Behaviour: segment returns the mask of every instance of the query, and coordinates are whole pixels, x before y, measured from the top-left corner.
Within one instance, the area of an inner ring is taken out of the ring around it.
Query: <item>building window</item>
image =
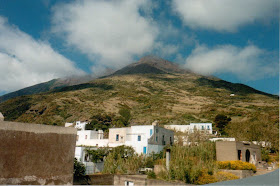
[[[164,134],[162,137],[162,144],[165,145]]]
[[[143,154],[146,154],[147,152],[147,147],[143,147]]]
[[[170,145],[172,145],[172,137],[170,137]]]
[[[204,126],[202,126],[202,130],[204,130]]]
[[[156,129],[156,133],[158,133],[158,129]]]
[[[85,139],[87,139],[87,135],[85,135]]]
[[[154,129],[150,129],[150,136],[152,136],[153,130]]]
[[[138,135],[138,141],[141,141],[141,135]]]
[[[210,130],[210,126],[208,124],[207,126],[207,130]]]
[[[116,141],[119,141],[119,134],[117,134],[116,137]]]
[[[158,137],[156,135],[156,142],[158,142]]]

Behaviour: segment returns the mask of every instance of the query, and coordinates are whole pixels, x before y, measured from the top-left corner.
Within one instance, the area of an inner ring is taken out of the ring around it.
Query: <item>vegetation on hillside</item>
[[[220,81],[212,78],[203,77],[192,73],[180,74],[168,74],[137,74],[114,76],[98,79],[88,83],[58,89],[52,92],[19,97],[4,102],[0,104],[0,111],[5,116],[5,120],[54,125],[64,125],[65,122],[73,122],[79,120],[87,120],[92,122],[90,128],[102,129],[106,130],[110,127],[118,127],[127,126],[131,124],[151,124],[154,120],[159,120],[160,125],[167,124],[188,124],[191,122],[208,122],[215,123],[215,117],[220,114],[232,119],[230,122],[222,127],[222,134],[237,138],[237,140],[260,141],[273,141],[272,147],[278,150],[277,142],[279,133],[279,116],[278,97],[262,94],[255,90],[246,86],[237,85],[224,81],[219,85]],[[230,96],[233,92],[235,96]],[[211,84],[207,84],[210,80]]]

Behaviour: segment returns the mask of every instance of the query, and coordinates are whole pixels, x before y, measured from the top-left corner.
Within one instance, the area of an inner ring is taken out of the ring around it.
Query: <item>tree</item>
[[[83,163],[77,161],[76,157],[74,160],[74,179],[76,180],[80,180],[84,179],[85,175],[86,168],[85,167]]]
[[[231,118],[226,116],[222,114],[217,114],[214,120],[215,127],[216,126],[222,134],[226,133],[224,131],[225,126],[229,125],[228,124],[231,120]]]
[[[119,114],[121,115],[120,119],[125,126],[127,126],[129,123],[129,121],[131,117],[130,109],[126,107],[124,107],[119,110]]]
[[[91,121],[90,123],[86,125],[85,129],[88,130],[100,130],[100,129],[104,131],[104,132],[108,131],[108,130],[111,126],[114,120],[114,115],[101,114],[97,114],[91,117]]]

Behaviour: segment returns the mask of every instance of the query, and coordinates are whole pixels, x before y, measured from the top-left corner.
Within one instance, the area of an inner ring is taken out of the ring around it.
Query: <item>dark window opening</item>
[[[250,160],[250,152],[247,148],[246,153],[246,162],[249,162]]]
[[[116,137],[116,141],[119,141],[119,134],[117,134]]]
[[[242,154],[241,150],[238,150],[238,160],[242,160]]]

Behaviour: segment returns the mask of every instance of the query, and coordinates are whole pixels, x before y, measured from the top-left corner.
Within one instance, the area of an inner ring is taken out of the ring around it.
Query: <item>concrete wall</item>
[[[255,164],[257,164],[258,161],[261,161],[261,153],[260,146],[249,143],[238,142],[236,143],[237,147],[236,146],[237,150],[241,150],[242,154],[242,161],[246,162],[246,151],[249,150],[250,154],[250,158],[249,162]]]
[[[86,173],[84,174],[89,175],[96,173],[102,172],[104,168],[104,162],[92,163],[94,162],[83,162],[86,167]]]
[[[238,155],[238,150],[242,151],[241,152],[240,160],[244,161],[245,163],[246,159],[246,151],[248,150],[250,153],[250,158],[249,163],[257,164],[258,161],[261,161],[261,153],[260,146],[244,142],[228,141],[217,141],[216,144],[216,153],[217,161],[222,161],[239,160]]]
[[[154,132],[152,136],[150,138],[148,143],[150,144],[157,145],[166,145],[170,144],[170,141],[173,145],[174,143],[174,131],[166,129],[167,128],[158,127],[160,126],[155,126],[154,128]],[[163,142],[164,140],[165,144]],[[171,137],[171,142],[170,140]]]
[[[125,186],[125,182],[130,181],[128,182],[133,182],[134,186],[151,185],[188,185],[182,182],[169,182],[161,180],[153,179],[147,179],[147,175],[118,175],[106,174],[108,175],[103,174],[101,175],[90,175],[90,184],[93,185],[116,185]]]
[[[217,141],[216,144],[216,153],[217,161],[225,161],[234,160],[238,160],[238,158],[236,146],[236,142],[234,141]]]
[[[114,175],[112,174],[97,174],[95,175],[91,175],[89,176],[90,180],[89,183],[92,185],[114,185]]]
[[[147,179],[147,175],[114,175],[114,185],[125,185],[125,182],[133,182],[134,186],[151,185],[186,185],[185,183],[181,182],[169,182],[161,180],[153,179]]]
[[[73,181],[73,165],[76,136],[76,128],[67,128],[55,126],[42,125],[21,123],[0,121],[0,184],[34,184],[38,185],[51,184],[71,184]]]
[[[239,177],[240,179],[253,176],[254,174],[252,170],[234,170],[220,169],[220,171],[225,172],[231,173]]]
[[[158,153],[163,150],[164,146],[162,145],[156,145],[148,144],[148,154],[149,154],[153,153],[151,152]]]

